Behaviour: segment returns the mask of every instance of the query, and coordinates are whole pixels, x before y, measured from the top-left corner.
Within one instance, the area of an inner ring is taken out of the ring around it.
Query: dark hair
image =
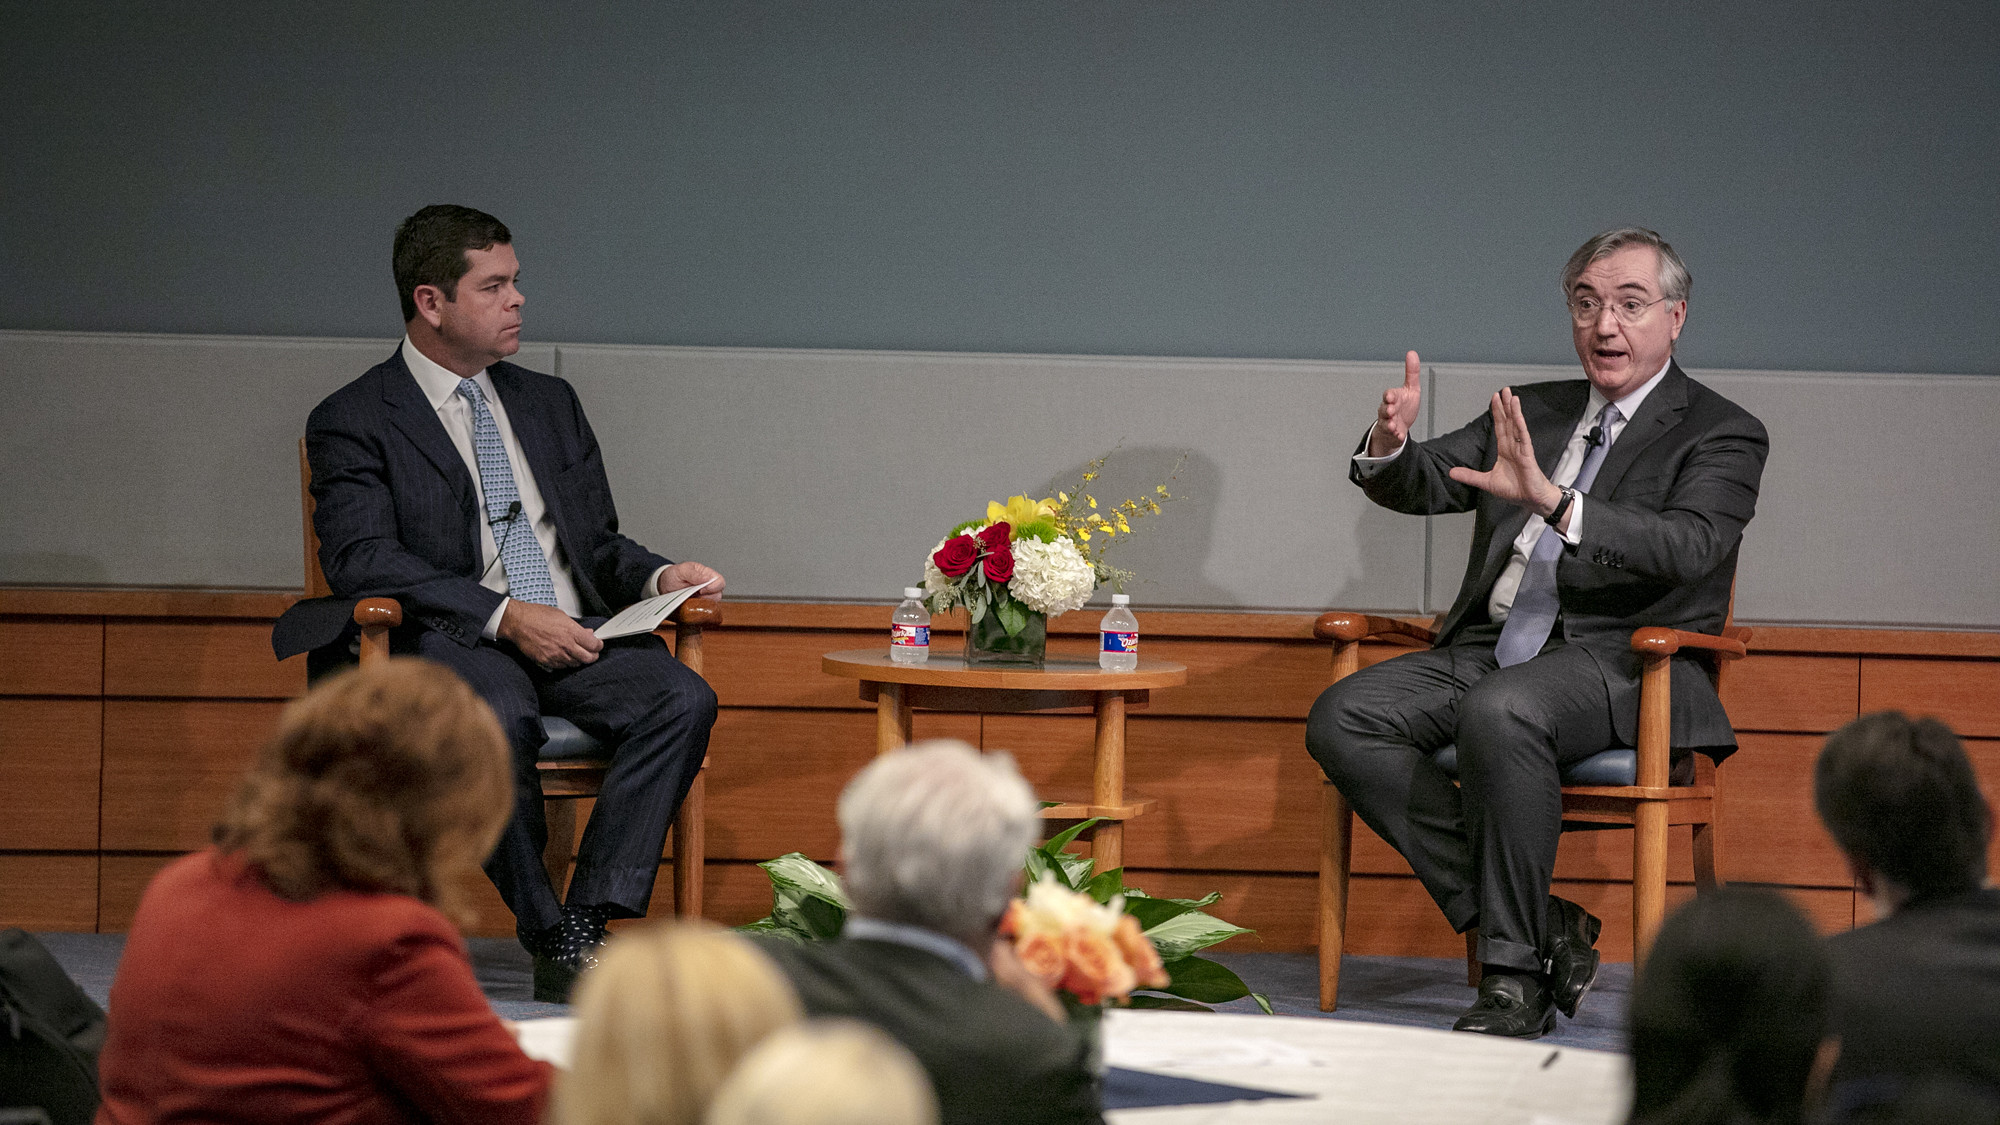
[[[1837,843],[1850,857],[1907,890],[1915,900],[1973,891],[1984,882],[1987,844],[1993,829],[1992,815],[1958,737],[1934,717],[1914,720],[1899,712],[1885,711],[1858,718],[1830,735],[1814,769],[1816,811]]]
[[[222,851],[241,853],[276,894],[300,902],[334,889],[403,893],[432,904],[461,926],[473,920],[463,888],[494,845],[513,810],[511,756],[493,711],[457,675],[440,665],[405,656],[330,676],[288,707],[212,834]]]
[[[1665,922],[1635,983],[1628,1022],[1635,1084],[1631,1122],[1635,1125],[1713,1125],[1748,1123],[1795,1125],[1804,1120],[1806,1091],[1830,1017],[1830,963],[1820,940],[1798,911],[1772,892],[1748,888],[1723,888],[1700,895]]]
[[[414,290],[421,285],[437,286],[448,299],[455,300],[456,283],[470,269],[466,251],[487,249],[497,244],[511,244],[511,233],[499,219],[475,209],[451,204],[437,204],[424,207],[404,220],[396,230],[392,254],[393,270],[405,324],[416,317]]]

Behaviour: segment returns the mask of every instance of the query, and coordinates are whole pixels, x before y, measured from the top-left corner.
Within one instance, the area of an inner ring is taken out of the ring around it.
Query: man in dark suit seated
[[[1683,374],[1672,354],[1686,315],[1691,276],[1672,247],[1652,231],[1628,227],[1591,238],[1570,258],[1561,282],[1585,379],[1525,385],[1496,392],[1485,415],[1430,441],[1409,441],[1421,398],[1419,357],[1408,352],[1404,383],[1386,392],[1349,475],[1379,505],[1410,514],[1477,513],[1466,575],[1431,650],[1398,656],[1345,677],[1316,700],[1306,728],[1309,750],[1361,819],[1404,856],[1455,930],[1478,928],[1484,975],[1477,1002],[1454,1026],[1460,1030],[1533,1039],[1553,1027],[1557,1010],[1572,1016],[1598,970],[1597,919],[1549,892],[1560,829],[1560,770],[1616,745],[1634,746],[1641,662],[1628,643],[1634,628],[1660,626],[1714,633],[1726,623],[1741,532],[1753,513],[1769,439],[1754,416]],[[1703,668],[1690,651],[1672,662],[1673,744],[1678,765],[1697,747],[1719,760],[1735,747],[1733,731]],[[1458,786],[1433,756],[1446,745],[1456,745]]]
[[[1925,1082],[1951,1082],[1987,1103],[1987,1121],[2000,1117],[2000,889],[1987,885],[1987,853],[1993,830],[1992,812],[1959,740],[1942,722],[1885,711],[1857,719],[1830,736],[1815,766],[1815,799],[1818,813],[1847,859],[1857,890],[1872,902],[1878,921],[1830,939],[1835,985],[1834,1029],[1841,1042],[1831,1097],[1841,1116],[1881,1114]]]
[[[1011,942],[997,939],[997,924],[1020,883],[1024,854],[1040,824],[1035,796],[1005,754],[982,755],[963,743],[930,741],[878,758],[850,783],[838,802],[844,882],[852,907],[842,939],[801,945],[766,939],[761,946],[785,968],[810,1015],[854,1018],[878,1026],[909,1049],[927,1070],[938,1096],[942,1124],[1101,1122],[1098,1096],[1082,1039],[1069,1028],[1057,1000],[1017,961]]]
[[[700,583],[720,594],[723,578],[699,562],[672,563],[621,534],[600,450],[574,390],[565,381],[503,362],[520,348],[519,263],[504,223],[472,208],[435,204],[407,218],[395,232],[393,268],[407,333],[394,354],[324,400],[309,416],[306,437],[322,569],[336,597],[299,604],[273,632],[279,656],[341,644],[354,600],[380,596],[398,599],[406,614],[391,647],[450,666],[494,708],[512,745],[517,808],[485,869],[517,918],[518,934],[536,960],[536,997],[561,1000],[604,936],[605,920],[645,914],[669,825],[701,765],[716,711],[715,694],[650,634],[604,641],[591,630],[608,615],[638,600]],[[536,767],[545,715],[558,715],[616,749],[582,841],[565,902],[559,900],[540,861],[547,834]]]

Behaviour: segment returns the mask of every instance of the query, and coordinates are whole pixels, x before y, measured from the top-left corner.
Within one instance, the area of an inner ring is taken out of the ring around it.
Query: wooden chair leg
[[[576,846],[576,802],[573,798],[544,799],[544,808],[547,836],[542,855],[542,860],[558,902],[563,898]]]
[[[1717,861],[1718,841],[1717,827],[1713,822],[1694,824],[1692,853],[1696,888],[1698,892],[1705,893],[1716,889],[1720,884],[1717,877]]]
[[[1647,951],[1664,918],[1665,910],[1668,821],[1668,809],[1665,801],[1642,801],[1635,811],[1633,888],[1634,964],[1636,969],[1643,961]]]
[[[1478,956],[1479,929],[1475,927],[1464,932],[1466,947],[1467,977],[1468,987],[1478,988],[1483,980],[1483,965]]]
[[[1336,1009],[1341,960],[1344,952],[1352,826],[1351,810],[1343,797],[1330,782],[1323,784],[1323,818],[1318,893],[1319,1010],[1330,1012]]]
[[[705,776],[707,763],[705,759],[672,825],[674,910],[677,915],[699,918],[703,910],[705,855]]]

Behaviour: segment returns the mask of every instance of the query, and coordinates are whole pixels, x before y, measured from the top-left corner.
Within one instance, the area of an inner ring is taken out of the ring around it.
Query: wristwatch
[[[1562,493],[1562,498],[1552,511],[1544,518],[1546,523],[1552,526],[1558,525],[1578,495],[1574,488],[1563,488]]]

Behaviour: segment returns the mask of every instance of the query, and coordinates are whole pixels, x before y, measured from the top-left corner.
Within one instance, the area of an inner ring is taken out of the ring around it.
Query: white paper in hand
[[[696,586],[686,587],[632,604],[593,630],[596,636],[605,640],[651,632],[686,600],[714,583],[716,578]]]

